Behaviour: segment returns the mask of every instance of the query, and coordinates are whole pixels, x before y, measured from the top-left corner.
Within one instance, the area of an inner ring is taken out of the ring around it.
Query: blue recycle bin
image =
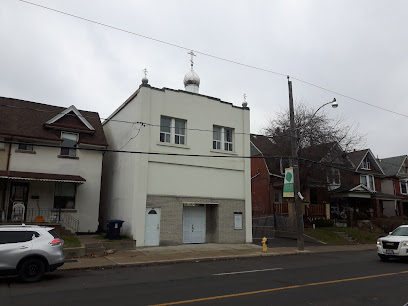
[[[108,239],[112,240],[116,240],[120,239],[120,229],[122,226],[124,222],[123,220],[108,220],[107,223],[107,230],[105,238]]]

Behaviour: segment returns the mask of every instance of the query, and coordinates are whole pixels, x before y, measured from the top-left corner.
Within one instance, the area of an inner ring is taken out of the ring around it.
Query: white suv
[[[402,225],[397,228],[392,232],[390,232],[388,236],[377,239],[377,252],[382,261],[386,261],[391,258],[395,258],[400,257],[408,258],[408,225]]]
[[[18,274],[24,282],[32,282],[39,281],[46,272],[55,270],[64,264],[63,247],[64,242],[55,232],[52,227],[45,227],[26,225],[10,225],[0,226],[0,274]]]

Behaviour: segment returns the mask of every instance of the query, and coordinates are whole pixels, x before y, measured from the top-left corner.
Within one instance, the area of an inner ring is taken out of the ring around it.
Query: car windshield
[[[408,227],[400,227],[396,229],[390,234],[393,236],[408,236]]]

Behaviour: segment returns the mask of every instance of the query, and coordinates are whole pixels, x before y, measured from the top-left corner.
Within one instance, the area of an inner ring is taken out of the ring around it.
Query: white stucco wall
[[[203,96],[169,90],[159,90],[141,86],[139,94],[116,114],[111,121],[104,124],[104,129],[110,149],[119,149],[125,142],[130,141],[122,150],[184,154],[209,155],[249,156],[249,110],[234,107],[230,104]],[[131,157],[123,157],[124,153],[105,153],[103,173],[102,209],[105,219],[116,218],[125,220],[124,232],[136,239],[138,246],[142,246],[144,242],[146,199],[147,195],[169,195],[225,198],[245,200],[246,214],[246,242],[252,242],[250,178],[250,161],[240,158],[187,157],[159,155],[129,154]],[[185,146],[160,143],[160,119],[161,115],[187,120],[186,142]],[[234,152],[219,150],[212,150],[213,125],[234,128]],[[140,121],[148,124],[142,127],[136,137],[129,139],[136,135],[134,129],[141,126],[116,122],[113,120],[130,121]],[[198,129],[206,131],[195,131],[190,129]]]
[[[75,210],[67,212],[75,218],[79,220],[79,232],[95,232],[98,227],[99,206],[101,177],[102,171],[102,153],[94,151],[77,150],[77,159],[58,158],[61,149],[35,146],[35,150],[36,154],[23,153],[15,152],[17,145],[13,145],[11,152],[10,165],[10,171],[17,171],[58,174],[75,175],[83,177],[87,182],[77,185],[75,205]],[[54,202],[54,183],[30,181],[25,181],[30,183],[29,196],[34,195],[40,195],[40,208],[53,208]],[[33,200],[29,199],[29,207],[36,205]]]

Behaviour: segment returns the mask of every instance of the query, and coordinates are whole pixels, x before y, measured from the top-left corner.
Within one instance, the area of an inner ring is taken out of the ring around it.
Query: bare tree
[[[358,132],[358,124],[348,124],[344,117],[331,118],[322,110],[315,114],[315,109],[302,102],[295,104],[295,125],[297,132],[300,149],[325,143],[336,142],[346,151],[350,151],[361,148],[365,145],[365,135]],[[289,110],[287,109],[277,113],[262,130],[263,134],[274,138],[274,140],[280,139],[281,141],[290,143],[290,130]]]

